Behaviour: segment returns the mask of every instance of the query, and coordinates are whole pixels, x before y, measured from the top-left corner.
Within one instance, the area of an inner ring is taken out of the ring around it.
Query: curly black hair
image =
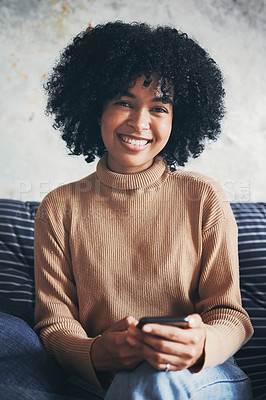
[[[105,104],[118,95],[121,90],[128,88],[133,80],[144,74],[148,78],[144,81],[149,84],[149,78],[153,73],[160,78],[161,86],[165,101],[170,86],[174,94],[173,101],[173,118],[172,131],[168,143],[160,153],[171,168],[175,169],[178,165],[183,166],[190,156],[197,158],[204,149],[206,140],[216,140],[221,130],[221,120],[224,115],[224,98],[223,77],[216,63],[202,47],[184,33],[172,27],[164,26],[152,27],[144,23],[127,23],[117,21],[95,26],[78,34],[64,50],[44,86],[48,95],[46,113],[54,115],[54,128],[60,130],[70,152],[75,155],[83,154],[88,162],[94,161],[96,155],[101,157],[106,151],[100,132],[99,121]]]

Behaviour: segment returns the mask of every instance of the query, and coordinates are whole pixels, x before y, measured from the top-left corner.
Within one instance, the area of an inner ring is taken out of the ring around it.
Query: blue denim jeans
[[[88,400],[189,400],[250,400],[252,399],[251,386],[248,378],[240,368],[236,365],[233,356],[223,364],[212,368],[206,368],[201,372],[194,374],[188,370],[164,372],[156,370],[145,361],[133,371],[122,371],[117,373],[111,385],[105,394],[98,388],[76,377],[71,377],[71,384],[77,389],[76,393],[81,397]],[[75,393],[75,389],[71,393]]]
[[[187,369],[180,371],[173,371],[165,372],[156,370],[146,362],[141,364],[134,372],[130,372],[122,371],[117,374],[104,399],[107,400],[159,400],[204,400],[208,399],[213,400],[252,400],[251,385],[249,379],[239,367],[235,364],[233,356],[223,364],[210,368],[206,368],[198,373],[192,373]]]

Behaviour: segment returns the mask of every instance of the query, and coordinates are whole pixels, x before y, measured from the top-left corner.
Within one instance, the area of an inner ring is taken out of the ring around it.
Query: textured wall
[[[1,129],[0,164],[1,176],[0,197],[9,197],[25,200],[41,200],[47,192],[61,184],[81,178],[92,172],[96,166],[86,163],[82,157],[69,157],[58,132],[53,131],[51,120],[44,116],[45,101],[42,84],[56,57],[73,36],[91,24],[119,19],[129,22],[134,20],[147,22],[153,24],[171,24],[194,37],[206,48],[221,67],[225,75],[227,93],[226,104],[228,112],[223,124],[223,133],[218,142],[211,144],[199,158],[188,163],[186,169],[199,171],[218,180],[224,188],[230,201],[266,201],[266,187],[265,183],[266,117],[265,109],[266,103],[266,0],[112,0],[0,0],[0,38],[1,42],[0,69],[1,100],[0,107]]]

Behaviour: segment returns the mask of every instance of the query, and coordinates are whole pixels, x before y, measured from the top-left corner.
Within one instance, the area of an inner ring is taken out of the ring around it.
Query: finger
[[[142,335],[137,337],[133,335],[128,335],[128,343],[135,347],[140,353],[143,353],[146,345],[154,352],[158,352],[162,354],[172,355],[181,359],[186,363],[189,362],[191,366],[194,361],[200,357],[202,353],[204,345],[205,339],[205,329],[201,329],[196,329],[186,330],[187,334],[185,338],[184,342],[178,341],[172,341],[163,339],[162,337],[149,334],[142,333]]]
[[[203,342],[200,338],[200,334],[195,336],[195,332],[201,331],[198,329],[193,330],[194,335],[193,335],[189,343],[181,344],[183,343],[165,340],[160,337],[148,334],[143,334],[141,340],[133,335],[128,335],[127,341],[131,345],[148,361],[156,368],[161,369],[160,364],[171,362],[178,370],[189,367],[194,364],[197,359],[201,356],[203,348]]]
[[[190,332],[190,328],[186,329],[181,328],[173,326],[157,324],[147,324],[142,328],[142,332],[141,332],[143,336],[148,334],[151,335],[166,339],[173,342],[188,343],[186,342],[190,341],[190,335],[192,338],[192,333]]]
[[[112,331],[123,331],[128,329],[131,325],[135,326],[138,322],[133,316],[126,316],[126,317],[119,321],[114,324],[110,329]]]
[[[147,345],[155,351],[167,354],[182,356],[186,357],[187,345],[190,344],[194,344],[194,336],[188,337],[186,341],[183,343],[180,341],[175,340],[175,341],[165,339],[161,336],[154,335],[148,334],[143,333],[136,336],[132,335],[128,335],[127,339],[128,343],[136,348],[141,351],[142,351],[143,344]]]
[[[144,345],[146,345],[153,349],[153,351],[161,352],[163,353],[177,355],[184,352],[180,350],[185,346],[179,342],[175,341],[171,341],[164,339],[160,336],[142,333],[139,329],[135,329],[131,326],[128,331],[127,340],[128,343],[140,351],[142,351]]]
[[[147,361],[157,369],[164,369],[166,364],[170,363],[172,366],[171,370],[180,370],[185,368],[189,368],[195,361],[198,357],[199,352],[195,346],[188,346],[183,344],[166,341],[160,339],[150,335],[148,343],[140,342],[137,339],[131,338],[128,339],[131,344],[133,340],[133,345],[138,353],[142,355]]]
[[[137,362],[143,361],[143,354],[142,354],[137,350],[133,348],[127,344],[127,346],[122,346],[117,349],[113,355],[113,360],[117,362],[119,362],[123,365],[128,366],[132,363]]]
[[[191,365],[189,357],[183,357],[181,354],[180,356],[169,354],[154,351],[154,349],[152,349],[148,346],[144,345],[142,349],[142,352],[146,360],[155,368],[159,370],[165,370],[166,365],[170,363],[170,367],[169,370],[180,370],[186,368]]]
[[[174,326],[158,324],[147,324],[142,327],[141,333],[146,333],[158,336],[166,339],[171,341],[183,343],[193,343],[195,338],[198,336],[202,336],[203,332],[205,328],[201,318],[198,314],[193,314],[188,317],[189,321],[189,328],[182,328]],[[134,335],[138,336],[137,331]],[[134,334],[133,330],[129,332],[133,332],[131,333]],[[141,336],[138,337],[141,338]]]
[[[143,349],[145,345],[152,349],[153,351],[171,355],[181,355],[183,354],[183,350],[184,345],[179,343],[170,341],[164,340],[158,337],[150,335],[148,337],[148,335],[141,341],[134,338],[128,338],[128,342],[134,346],[140,351],[143,351]]]
[[[128,343],[134,347],[156,368],[160,369],[160,365],[167,361],[170,362],[170,356],[171,358],[171,362],[175,367],[175,369],[190,368],[201,355],[203,350],[205,337],[206,333],[204,324],[199,316],[194,314],[190,316],[192,321],[196,327],[187,329],[178,328],[173,326],[166,326],[158,324],[149,324],[148,334],[144,332],[144,326],[142,331],[132,326],[128,330]]]

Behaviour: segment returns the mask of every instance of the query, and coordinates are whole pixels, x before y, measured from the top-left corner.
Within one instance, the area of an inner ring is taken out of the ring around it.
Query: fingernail
[[[144,332],[151,332],[152,331],[152,327],[149,325],[144,325],[142,329]]]
[[[188,319],[189,322],[189,326],[192,327],[196,326],[196,321],[193,317]]]

